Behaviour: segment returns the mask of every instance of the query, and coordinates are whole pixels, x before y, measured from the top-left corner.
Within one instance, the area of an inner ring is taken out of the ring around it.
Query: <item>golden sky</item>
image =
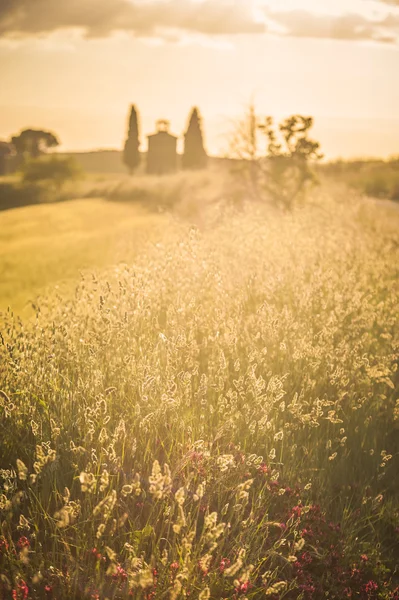
[[[203,116],[208,149],[215,154],[228,148],[224,137],[250,100],[254,101],[260,113],[283,117],[293,113],[313,115],[316,123],[315,133],[328,157],[399,154],[399,0],[0,0],[0,139],[6,139],[26,126],[52,129],[61,139],[64,149],[120,148],[124,137],[129,103],[135,103],[140,111],[143,137],[152,131],[156,118],[169,118],[174,133],[182,134],[191,106],[198,105]]]

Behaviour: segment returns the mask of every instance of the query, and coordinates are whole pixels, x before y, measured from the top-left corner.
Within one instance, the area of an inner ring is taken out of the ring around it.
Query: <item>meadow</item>
[[[116,262],[132,260],[137,250],[159,225],[160,218],[136,206],[132,207],[120,204],[110,205],[104,199],[85,199],[54,204],[43,204],[0,213],[0,310],[5,311],[9,306],[17,313],[22,315],[33,314],[32,304],[37,302],[38,297],[46,295],[50,286],[57,286],[58,292],[64,299],[72,293],[81,272],[87,269],[98,269]],[[124,237],[129,236],[130,245],[120,243]]]
[[[33,317],[22,319],[4,311],[0,340],[0,597],[8,599],[201,599],[399,599],[399,398],[399,211],[387,204],[373,204],[340,185],[326,184],[313,191],[306,204],[285,213],[259,203],[208,202],[206,184],[186,189],[178,210],[147,210],[121,193],[118,203],[95,198],[17,209],[1,215],[1,257],[9,262],[1,302],[22,307],[30,295],[69,277],[68,294],[53,293],[35,304]]]
[[[144,244],[151,239],[155,239],[164,225],[164,213],[172,208],[176,217],[200,218],[199,211],[219,193],[223,180],[219,172],[207,175],[177,174],[162,179],[142,176],[133,178],[117,174],[98,175],[88,174],[80,180],[68,183],[58,195],[47,186],[23,186],[17,177],[0,178],[0,311],[5,311],[9,306],[17,315],[26,316],[33,314],[33,306],[56,286],[60,297],[66,299],[73,295],[76,282],[85,270],[96,270],[122,262],[130,263]],[[202,202],[200,193],[205,193],[206,198]]]

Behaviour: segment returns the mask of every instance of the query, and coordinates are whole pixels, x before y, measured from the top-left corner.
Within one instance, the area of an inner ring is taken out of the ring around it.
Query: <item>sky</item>
[[[126,131],[129,106],[132,102],[138,107],[144,150],[146,136],[154,131],[156,119],[170,119],[172,132],[180,136],[184,131],[191,108],[198,105],[202,116],[206,142],[210,154],[224,154],[228,149],[228,135],[249,104],[254,103],[260,115],[271,115],[278,119],[297,113],[314,116],[314,134],[328,158],[399,155],[399,0],[0,0],[0,141],[28,127],[53,130],[61,140],[63,150],[84,150],[122,147]]]

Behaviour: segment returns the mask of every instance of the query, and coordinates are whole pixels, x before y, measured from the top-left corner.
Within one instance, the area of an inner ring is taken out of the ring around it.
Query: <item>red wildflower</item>
[[[369,596],[374,594],[378,589],[378,585],[375,581],[371,580],[364,586],[364,590]]]
[[[258,468],[259,473],[268,474],[270,471],[269,467],[265,464],[267,463],[261,463]]]
[[[295,516],[296,518],[300,518],[300,517],[302,513],[302,509],[300,506],[296,506],[292,508],[291,512],[291,516]]]
[[[17,545],[19,549],[26,548],[24,547],[28,548],[30,547],[30,543],[28,539],[24,536],[23,536],[18,540]]]
[[[12,591],[12,596],[13,600],[25,600],[28,598],[29,590],[27,585],[25,581],[24,580],[20,580],[17,586],[17,588]]]
[[[369,559],[367,555],[366,554],[362,554],[361,557],[360,557],[363,562],[367,562]]]
[[[127,580],[128,576],[125,570],[119,565],[116,567],[116,571],[112,576],[114,580],[125,581]]]
[[[228,558],[222,558],[220,563],[219,568],[220,573],[223,573],[227,567],[228,568],[230,566],[231,562]]]
[[[6,539],[2,536],[0,538],[0,553],[4,553],[8,551],[9,547],[9,545]]]
[[[91,551],[91,553],[93,557],[96,561],[98,561],[102,559],[102,556],[100,552],[94,547]]]
[[[251,585],[249,580],[243,582],[240,580],[239,579],[239,584],[235,589],[235,593],[238,594],[246,594]]]

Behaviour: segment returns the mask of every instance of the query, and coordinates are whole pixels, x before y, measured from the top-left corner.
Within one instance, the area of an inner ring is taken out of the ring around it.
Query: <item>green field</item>
[[[322,600],[397,600],[399,592],[399,440],[399,210],[367,201],[336,185],[315,190],[301,207],[284,212],[260,203],[211,203],[206,195],[195,213],[155,214],[138,205],[91,199],[0,212],[1,302],[24,314],[23,321],[3,313],[0,341],[0,597],[6,600],[181,600]],[[45,293],[44,308],[29,320],[28,300]],[[205,188],[199,187],[192,198],[200,198]]]
[[[154,213],[150,213],[138,204],[111,203],[101,199],[92,198],[53,204],[44,204],[0,212],[0,312],[10,307],[19,314],[30,314],[32,301],[36,301],[37,297],[50,294],[57,289],[60,294],[70,296],[83,270],[95,270],[121,262],[131,262],[139,249],[156,231],[162,225],[162,218]]]

